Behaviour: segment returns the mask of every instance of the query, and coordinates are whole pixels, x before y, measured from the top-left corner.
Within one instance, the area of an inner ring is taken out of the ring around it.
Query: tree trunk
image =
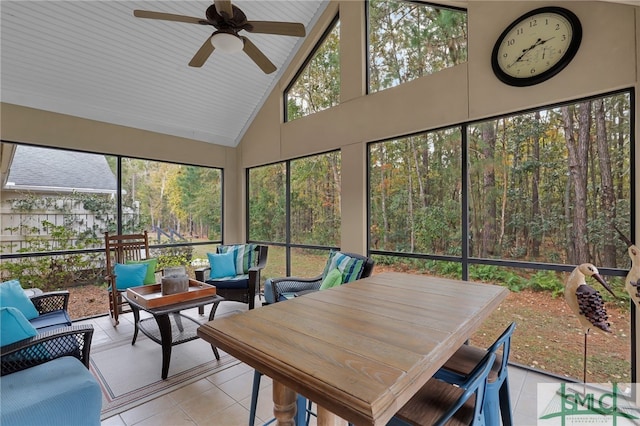
[[[572,232],[572,242],[574,249],[574,258],[569,260],[574,264],[579,264],[591,261],[588,249],[587,208],[588,148],[589,144],[591,102],[586,102],[577,105],[578,117],[577,140],[574,131],[574,120],[573,113],[569,107],[562,107],[565,136],[568,152],[568,168],[574,191],[574,198]]]
[[[416,178],[418,187],[419,195],[419,199],[421,202],[423,208],[427,207],[425,190],[424,185],[424,179],[422,178],[422,174],[420,168],[420,164],[418,156],[418,149],[416,149],[414,137],[409,138],[410,142],[410,148],[412,152],[413,156],[414,166],[415,164]]]
[[[534,150],[533,155],[536,166],[535,167],[532,178],[531,209],[531,218],[530,223],[541,222],[540,211],[539,191],[540,173],[540,137],[534,134]],[[537,260],[540,253],[541,237],[540,231],[535,231],[530,238],[530,256]],[[540,114],[538,110],[536,113],[536,121],[540,121]]]
[[[607,136],[604,107],[604,103],[602,99],[597,99],[594,103],[596,131],[596,143],[598,152],[601,181],[601,206],[605,217],[604,232],[605,240],[603,246],[604,252],[602,258],[603,266],[616,268],[616,252],[615,243],[616,239],[612,237],[616,232],[614,226],[614,222],[616,214],[615,209],[615,199],[613,181]]]
[[[381,189],[380,193],[381,199],[381,211],[383,226],[382,236],[383,242],[383,247],[387,250],[389,249],[387,244],[388,242],[388,237],[390,230],[389,222],[388,218],[386,202],[386,196],[387,186],[385,176],[385,169],[384,167],[387,163],[386,153],[386,149],[382,143],[381,148],[380,159],[381,157],[381,165],[380,170],[381,176],[380,181]]]
[[[483,171],[483,184],[484,202],[482,207],[484,210],[484,215],[482,231],[481,257],[487,257],[495,253],[496,231],[496,198],[494,158],[495,156],[496,131],[493,122],[482,124],[482,138],[483,144],[482,151],[483,161],[485,165],[482,169]]]
[[[410,235],[410,252],[415,252],[415,214],[413,204],[413,180],[411,162],[411,155],[407,155],[406,158],[408,179],[407,180],[407,203],[408,223]],[[413,151],[413,145],[411,145],[409,150]]]

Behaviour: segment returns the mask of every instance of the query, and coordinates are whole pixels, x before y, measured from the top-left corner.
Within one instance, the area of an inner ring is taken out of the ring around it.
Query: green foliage
[[[285,242],[288,224],[291,241],[300,244],[311,244],[331,247],[339,245],[341,224],[340,198],[341,182],[341,156],[339,151],[328,153],[250,169],[249,174],[249,231],[251,240],[264,241]],[[287,221],[286,196],[287,173],[290,177],[290,215]]]
[[[334,27],[320,44],[305,67],[286,93],[287,119],[289,121],[323,110],[338,104],[340,99],[340,57],[339,53],[340,37],[340,24],[337,20]]]
[[[368,180],[370,235],[372,249],[388,251],[460,256],[462,252],[462,218],[468,216],[469,250],[471,257],[494,259],[514,259],[539,263],[575,264],[590,261],[602,267],[620,268],[630,266],[625,245],[618,240],[612,225],[629,230],[631,215],[631,180],[628,172],[632,160],[629,122],[630,98],[629,93],[621,93],[590,101],[604,103],[605,113],[598,116],[596,109],[588,110],[589,102],[513,115],[448,129],[442,129],[370,144]],[[572,159],[569,148],[581,134],[584,140],[581,152],[588,157],[578,160]],[[580,187],[573,177],[572,164],[577,162],[588,167]],[[462,176],[463,138],[467,143],[468,176]],[[604,140],[596,134],[598,120],[603,121],[608,129]],[[615,188],[615,197],[611,204],[604,204],[602,193]],[[462,210],[463,182],[467,183],[468,214]],[[525,286],[517,280],[495,277],[515,289]],[[576,188],[586,188],[580,199],[585,199],[578,215]],[[572,140],[566,139],[567,126],[573,128]],[[379,7],[392,7],[384,2],[377,2]],[[591,112],[578,117],[580,111]]]
[[[461,263],[457,262],[449,262],[431,261],[427,261],[428,270],[429,270],[437,275],[447,277],[459,279],[462,275],[462,267]]]
[[[414,2],[378,0],[369,0],[369,69],[370,91],[374,92],[398,85],[412,80],[464,62],[467,58],[467,19],[466,12]]]
[[[515,273],[504,268],[492,265],[471,265],[469,268],[469,275],[471,280],[481,281],[504,286],[508,288],[512,291],[519,291],[523,288],[524,282],[523,278]]]
[[[539,271],[526,281],[526,287],[536,291],[546,291],[551,293],[554,298],[563,294],[564,288],[564,284],[555,271]]]
[[[193,246],[181,246],[177,247],[166,247],[153,252],[151,255],[158,258],[158,269],[175,266],[183,266],[187,267],[189,266],[193,256]]]
[[[80,278],[91,280],[95,278],[94,268],[96,255],[75,254],[60,256],[36,256],[8,260],[0,263],[0,269],[3,277],[11,279],[18,279],[24,287],[35,287],[47,291],[66,287]],[[22,253],[56,251],[85,248],[100,241],[91,235],[80,235],[67,225],[56,225],[46,220],[41,222],[41,228],[35,227],[23,227],[22,231],[28,232],[24,237],[27,247],[17,251]],[[44,231],[44,235],[39,234],[40,230]]]

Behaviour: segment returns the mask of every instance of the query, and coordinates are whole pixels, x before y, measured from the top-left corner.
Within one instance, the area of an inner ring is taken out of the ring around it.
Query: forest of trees
[[[373,248],[383,250],[461,256],[462,240],[462,151],[466,141],[468,156],[469,252],[472,257],[511,259],[540,262],[577,264],[587,262],[613,268],[628,265],[626,246],[619,241],[615,228],[629,231],[631,192],[630,96],[627,92],[566,105],[373,144],[370,148],[371,237]]]
[[[466,11],[438,7],[417,2],[401,1],[369,0],[369,91],[374,92],[395,86],[467,61],[467,40]]]
[[[164,230],[173,230],[186,238],[220,240],[222,232],[222,172],[218,169],[183,165],[127,158],[122,158],[123,205],[128,209],[124,212],[139,212],[142,222],[138,224],[140,229],[158,228]],[[115,174],[115,162],[111,161],[112,166]]]
[[[340,220],[341,164],[339,151],[330,153],[249,169],[249,239],[253,241],[287,242],[287,181],[290,182],[290,200],[289,241],[294,244],[301,244],[337,247],[340,243]]]
[[[340,22],[336,19],[330,26],[326,35],[320,42],[307,63],[285,93],[287,109],[286,114],[286,120],[290,121],[331,107],[339,104],[340,98],[340,63],[339,46]]]

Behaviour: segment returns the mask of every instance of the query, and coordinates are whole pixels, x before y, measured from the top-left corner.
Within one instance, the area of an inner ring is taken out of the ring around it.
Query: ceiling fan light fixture
[[[211,38],[211,42],[215,49],[221,52],[226,53],[235,53],[239,52],[243,50],[244,44],[241,38],[233,34],[228,33],[224,32],[216,32]]]

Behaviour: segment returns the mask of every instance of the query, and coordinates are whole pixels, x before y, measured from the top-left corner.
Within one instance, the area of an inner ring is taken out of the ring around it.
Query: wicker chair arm
[[[286,282],[310,283],[314,283],[318,282],[321,283],[322,279],[322,275],[318,275],[318,276],[310,278],[295,277],[291,276],[292,277],[286,277],[272,278],[271,280],[274,285],[279,283]]]
[[[74,325],[40,333],[33,337],[0,347],[0,362],[1,366],[0,375],[2,376],[22,370],[65,356],[74,356],[82,362],[88,370],[89,366],[90,348],[94,330],[92,325]]]
[[[201,268],[195,269],[195,279],[198,281],[204,282],[208,279],[205,276],[205,272],[211,269],[210,267],[205,267]]]
[[[272,285],[274,300],[277,302],[282,293],[306,291],[307,290],[317,290],[320,288],[322,281],[322,275],[314,278],[285,277],[272,279]]]
[[[69,295],[69,291],[54,291],[35,296],[30,298],[37,311],[41,314],[58,310],[68,310]]]

